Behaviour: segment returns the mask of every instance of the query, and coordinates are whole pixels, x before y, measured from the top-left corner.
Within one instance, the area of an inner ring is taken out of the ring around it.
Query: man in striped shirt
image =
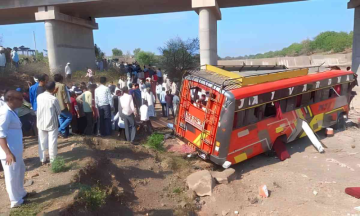
[[[56,86],[55,82],[51,82],[46,84],[46,92],[40,94],[37,98],[37,125],[39,137],[39,154],[40,160],[44,165],[46,162],[45,150],[48,149],[49,151],[50,162],[53,162],[57,154],[57,149],[58,127],[58,116],[60,115],[61,111],[58,99],[53,95]]]

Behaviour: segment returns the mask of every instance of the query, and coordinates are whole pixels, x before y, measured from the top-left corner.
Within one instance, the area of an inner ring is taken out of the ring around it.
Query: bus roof
[[[309,74],[304,76],[285,79],[278,80],[276,81],[263,83],[249,86],[238,88],[231,90],[234,95],[236,99],[240,99],[252,96],[274,91],[280,89],[288,88],[303,85],[309,83],[327,79],[341,76],[355,74],[351,71],[334,70],[328,71]]]

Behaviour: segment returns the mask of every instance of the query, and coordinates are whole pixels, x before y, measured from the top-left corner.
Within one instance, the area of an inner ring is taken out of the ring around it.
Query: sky
[[[344,31],[349,32],[353,30],[354,16],[354,9],[347,9],[347,0],[308,0],[310,1],[246,7],[242,7],[221,9],[222,15],[222,20],[218,21],[218,55],[222,57],[247,55],[279,50],[295,42],[313,38],[318,34],[325,31]],[[151,15],[105,18],[96,19],[100,28],[94,31],[94,42],[109,56],[113,48],[120,48],[124,53],[131,52],[136,48],[159,54],[159,47],[163,46],[168,40],[177,37],[185,39],[198,37],[198,16],[194,11]],[[29,23],[31,24],[0,25],[0,36],[2,36],[2,45],[6,47],[24,46],[34,48],[34,32],[36,40],[37,49],[41,51],[46,48],[44,23]]]

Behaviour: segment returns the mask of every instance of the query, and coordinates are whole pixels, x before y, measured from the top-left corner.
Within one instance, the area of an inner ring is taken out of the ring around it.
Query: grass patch
[[[15,209],[11,210],[10,215],[11,216],[35,216],[43,210],[49,203],[50,202],[46,202],[44,203],[31,203],[23,205]]]
[[[148,137],[146,145],[147,146],[156,150],[160,151],[164,151],[163,140],[164,142],[164,135],[162,134],[155,133],[153,134],[149,137]]]
[[[179,187],[175,188],[174,188],[173,192],[174,194],[178,194],[178,195],[182,193],[182,189]]]
[[[106,202],[105,200],[106,200],[107,195],[106,190],[101,189],[99,186],[89,187],[91,186],[85,186],[83,185],[80,189],[80,191],[78,199],[79,202],[85,205],[85,208],[93,210],[95,210],[103,206]]]
[[[65,163],[65,161],[63,157],[59,156],[57,157],[56,157],[54,161],[51,164],[51,169],[53,173],[65,172],[69,170],[71,167],[72,166],[67,166]]]
[[[189,162],[183,158],[182,157],[174,156],[172,156],[169,165],[171,169],[175,171],[184,169],[189,167]]]

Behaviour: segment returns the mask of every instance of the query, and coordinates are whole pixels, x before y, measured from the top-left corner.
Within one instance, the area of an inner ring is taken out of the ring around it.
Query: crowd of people
[[[66,138],[73,134],[101,136],[103,137],[112,135],[114,130],[118,132],[118,136],[134,144],[137,131],[152,133],[153,129],[151,122],[152,118],[156,117],[155,104],[160,102],[162,109],[162,116],[170,118],[170,113],[174,117],[179,105],[178,89],[177,85],[169,80],[160,68],[156,70],[149,66],[140,67],[137,63],[124,66],[125,72],[116,84],[104,77],[100,77],[98,84],[94,80],[95,73],[87,67],[86,81],[78,84],[72,81],[71,63],[67,63],[65,70],[66,77],[58,73],[51,77],[46,74],[36,75],[33,82],[29,82],[27,88],[12,90],[5,90],[0,100],[0,158],[5,176],[6,187],[11,203],[12,208],[22,204],[27,194],[23,186],[25,167],[22,156],[23,148],[23,134],[32,134],[38,136],[38,150],[40,162],[44,165],[53,162],[57,155],[57,148],[58,138]],[[48,150],[49,160],[44,153]]]
[[[14,49],[9,48],[5,48],[1,46],[0,47],[0,74],[3,74],[6,68],[10,68],[13,67],[18,68],[19,66],[19,61],[20,61],[18,53],[18,48],[16,47],[12,48]]]

